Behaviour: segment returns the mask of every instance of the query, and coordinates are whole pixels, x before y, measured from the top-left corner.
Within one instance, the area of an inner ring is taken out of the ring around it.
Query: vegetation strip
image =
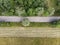
[[[0,0],[0,15],[3,16],[14,16],[12,15],[19,16],[49,16],[53,15],[55,11],[55,7],[54,6],[55,2],[50,0],[49,1],[45,0]],[[58,3],[57,1],[56,3]],[[49,7],[48,5],[49,3]],[[51,4],[51,5],[50,6],[50,4]]]
[[[17,28],[13,27],[0,27],[0,37],[45,37],[56,38],[60,38],[60,28],[41,28],[35,27],[37,28],[27,27],[29,28],[25,27],[15,27]]]

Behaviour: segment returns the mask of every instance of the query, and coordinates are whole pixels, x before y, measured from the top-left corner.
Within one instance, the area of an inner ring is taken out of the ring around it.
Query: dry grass
[[[60,41],[60,37],[59,39],[55,38],[26,38],[28,37],[24,38],[20,37],[22,38],[0,38],[0,45],[60,45],[60,42],[59,44]]]

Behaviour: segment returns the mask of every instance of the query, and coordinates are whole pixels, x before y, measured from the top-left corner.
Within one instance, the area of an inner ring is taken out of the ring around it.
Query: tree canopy
[[[51,8],[48,8],[51,7],[51,5],[49,6],[47,4],[49,3],[50,4],[47,0],[0,0],[0,15],[5,15],[5,16],[12,16],[12,15],[16,15],[16,16],[48,16],[51,15],[50,13],[52,12],[52,11],[55,10],[54,7]],[[47,2],[46,1],[47,1]],[[48,2],[48,3],[47,2]],[[53,9],[53,10],[52,9]],[[54,13],[54,12],[53,12]],[[53,15],[53,14],[52,15]]]

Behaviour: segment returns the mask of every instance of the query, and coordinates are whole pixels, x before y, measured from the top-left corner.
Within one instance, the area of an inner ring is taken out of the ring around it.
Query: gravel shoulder
[[[60,38],[60,28],[47,28],[49,27],[45,28],[33,27],[0,27],[0,37],[45,37],[56,38]]]

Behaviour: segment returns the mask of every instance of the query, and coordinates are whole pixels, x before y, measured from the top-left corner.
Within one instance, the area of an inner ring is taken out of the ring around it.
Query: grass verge
[[[46,22],[30,22],[30,25],[25,27],[49,27],[54,28],[55,27],[60,28],[60,23],[59,25],[55,25],[55,26],[50,23]],[[0,27],[24,27],[21,22],[0,22]]]
[[[0,22],[0,27],[19,27],[17,26],[23,27],[22,23],[20,22]],[[27,27],[50,27],[50,24],[48,23],[42,23],[36,22],[32,22],[31,21],[30,26]]]

